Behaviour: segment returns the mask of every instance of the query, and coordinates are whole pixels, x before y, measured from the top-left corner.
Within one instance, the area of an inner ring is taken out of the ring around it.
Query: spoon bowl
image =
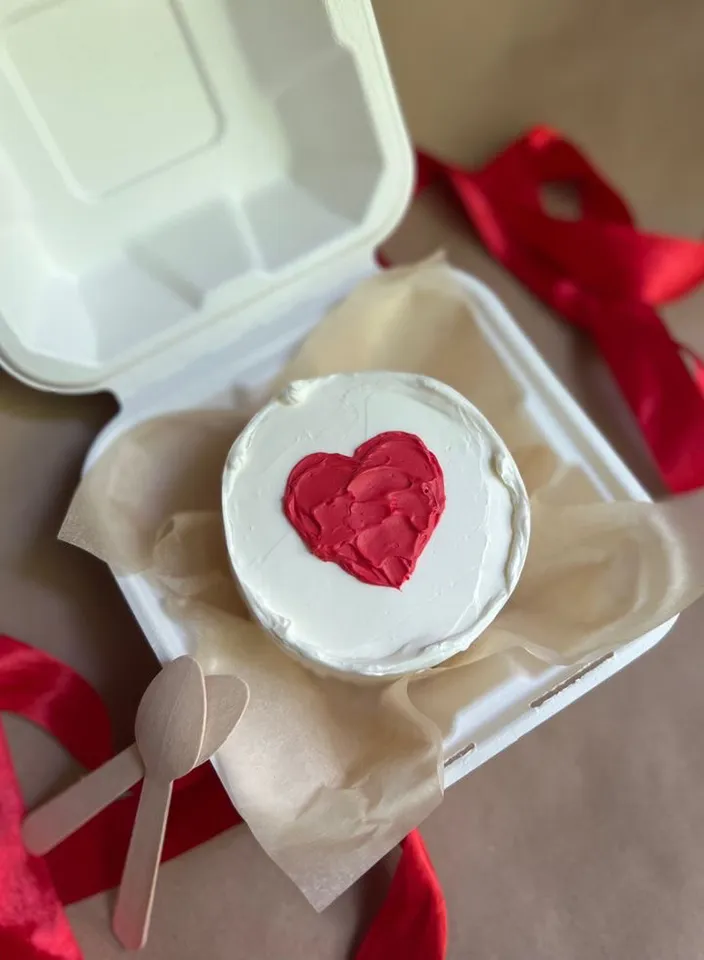
[[[139,704],[135,724],[135,739],[149,778],[174,780],[190,772],[197,764],[204,738],[206,722],[206,697],[205,678],[197,661],[190,656],[183,656],[165,665],[163,669],[152,681]]]

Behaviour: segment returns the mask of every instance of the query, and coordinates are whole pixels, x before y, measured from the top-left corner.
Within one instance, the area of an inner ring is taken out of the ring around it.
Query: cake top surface
[[[256,415],[233,445],[223,477],[223,516],[232,566],[255,618],[288,649],[319,666],[344,674],[389,677],[430,667],[467,648],[499,612],[518,582],[527,550],[529,531],[528,500],[520,475],[506,447],[485,418],[462,395],[438,381],[414,374],[374,372],[336,375],[291,384]]]

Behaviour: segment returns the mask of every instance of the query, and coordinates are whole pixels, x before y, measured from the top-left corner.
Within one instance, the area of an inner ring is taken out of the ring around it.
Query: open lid
[[[393,229],[409,200],[412,175],[411,153],[368,0],[5,0],[0,18],[0,363],[29,383],[50,390],[81,393],[112,386],[129,369],[142,384],[158,377],[166,356],[176,343],[194,357],[269,317],[281,302],[291,303],[354,270]]]

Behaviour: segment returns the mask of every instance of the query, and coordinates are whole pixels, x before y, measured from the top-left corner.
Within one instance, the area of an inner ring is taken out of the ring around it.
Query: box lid
[[[290,303],[356,269],[395,226],[409,198],[412,179],[411,153],[368,0],[54,0],[48,3],[6,0],[0,22],[0,363],[36,387],[65,392],[89,392],[130,380],[132,389],[158,376],[172,347],[195,358],[270,318],[282,303]]]

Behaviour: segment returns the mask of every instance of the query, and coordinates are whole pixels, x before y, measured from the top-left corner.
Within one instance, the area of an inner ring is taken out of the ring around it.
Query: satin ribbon
[[[118,885],[138,801],[138,791],[115,802],[43,859],[27,854],[20,836],[23,805],[6,738],[0,729],[0,960],[81,960],[81,954],[61,906]],[[47,654],[8,637],[0,636],[0,710],[23,716],[51,734],[87,769],[93,769],[113,756],[109,716],[97,692],[70,667]],[[402,843],[402,854],[385,901],[363,942],[356,960],[386,960],[391,953],[412,960],[443,960],[445,953],[446,929],[444,897],[417,830]],[[163,860],[171,859],[241,821],[209,763],[176,782],[168,823]]]
[[[508,147],[479,171],[471,172],[421,153],[419,157],[418,190],[439,179],[447,183],[489,252],[550,308],[590,335],[606,361],[638,423],[666,485],[674,492],[683,492],[704,486],[704,364],[690,349],[675,342],[654,308],[687,294],[704,280],[704,243],[639,231],[625,203],[574,146],[548,127],[537,127]],[[544,208],[541,190],[551,183],[570,184],[581,202],[581,217],[573,222],[552,217]]]

